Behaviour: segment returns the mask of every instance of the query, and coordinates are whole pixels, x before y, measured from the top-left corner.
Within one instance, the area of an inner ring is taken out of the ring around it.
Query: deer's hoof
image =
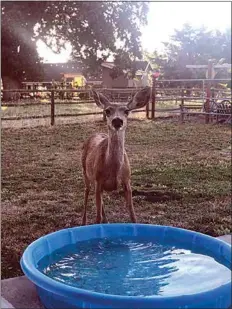
[[[81,226],[85,226],[86,224],[86,220],[82,220]]]
[[[102,217],[96,219],[96,224],[101,224],[103,220],[102,221]]]

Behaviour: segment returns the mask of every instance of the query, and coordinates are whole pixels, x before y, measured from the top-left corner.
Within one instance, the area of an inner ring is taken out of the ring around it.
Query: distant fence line
[[[209,123],[212,117],[219,114],[210,110],[210,102],[217,99],[215,95],[219,89],[213,90],[207,88],[207,82],[213,81],[215,82],[219,81],[230,82],[230,80],[221,79],[219,80],[201,80],[169,80],[153,81],[151,96],[151,100],[145,109],[132,111],[133,113],[144,112],[147,119],[156,119],[156,112],[164,112],[179,113],[181,121],[184,121],[184,115],[205,115],[205,122]],[[36,115],[26,116],[2,117],[2,120],[38,119],[43,118],[50,118],[50,123],[53,127],[56,117],[74,117],[103,114],[102,112],[92,112],[69,114],[65,113],[56,115],[54,106],[63,104],[67,105],[71,104],[75,105],[86,104],[92,104],[95,102],[91,97],[91,90],[83,89],[55,89],[43,90],[35,89],[31,90],[25,89],[11,89],[9,90],[2,90],[2,93],[7,92],[16,93],[31,94],[45,93],[49,94],[49,98],[44,102],[2,102],[2,106],[12,107],[15,106],[41,106],[50,105],[50,115]],[[107,88],[102,88],[97,90],[109,96],[112,101],[126,102],[130,98],[140,89],[136,88],[115,88],[111,89]],[[177,81],[181,82],[194,81],[202,82],[202,87],[190,89],[188,87],[168,88],[159,88],[160,84],[168,82],[177,82]],[[75,93],[78,95],[82,94],[86,98],[73,101],[63,101],[57,100],[57,96],[61,95],[67,100],[71,100],[64,95],[68,93]],[[179,107],[167,108],[156,108],[156,102],[173,101],[180,102]],[[175,95],[159,95],[159,91],[168,91],[175,92]],[[223,117],[231,117],[231,106],[230,109],[223,113]],[[221,97],[220,101],[226,100],[231,102],[231,91],[229,96]],[[201,103],[193,104],[189,104],[188,101],[195,101],[201,101]],[[197,110],[202,109],[200,112],[191,112],[191,110]],[[198,95],[192,95],[193,91],[198,92]],[[223,94],[230,92],[222,89]],[[199,91],[202,91],[202,96],[199,96]],[[202,110],[204,103],[206,111]],[[104,114],[103,119],[105,119]]]

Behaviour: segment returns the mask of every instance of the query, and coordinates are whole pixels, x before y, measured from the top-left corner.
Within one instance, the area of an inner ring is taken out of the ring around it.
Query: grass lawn
[[[230,143],[231,131],[228,126],[196,124],[187,123],[183,125],[169,121],[130,120],[127,133],[126,146],[132,168],[132,180],[134,205],[139,222],[176,226],[198,231],[214,236],[218,236],[231,232],[231,148]],[[82,143],[87,136],[95,131],[105,131],[105,125],[100,121],[89,121],[80,123],[51,127],[44,127],[2,130],[2,279],[21,275],[19,261],[23,251],[32,241],[43,235],[64,228],[80,225],[83,202],[83,187],[80,159]],[[122,195],[115,193],[105,196],[106,211],[110,222],[129,222],[129,215],[124,205]],[[89,204],[88,223],[95,223],[95,209],[92,199]]]
[[[51,110],[50,104],[49,103],[39,104],[35,103],[32,105],[6,106],[8,107],[3,109],[2,111],[2,117],[23,117],[44,116],[50,116]],[[93,112],[99,112],[100,110],[95,104],[89,103],[84,103],[86,104],[75,102],[78,104],[69,104],[69,102],[62,101],[64,102],[61,104],[56,104],[55,107],[55,113],[56,115],[63,114],[77,114]]]

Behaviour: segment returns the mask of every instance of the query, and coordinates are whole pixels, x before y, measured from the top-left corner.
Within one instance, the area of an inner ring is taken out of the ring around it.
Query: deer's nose
[[[123,126],[123,120],[117,117],[118,118],[114,118],[112,121],[112,124],[114,128],[118,130],[119,128]]]

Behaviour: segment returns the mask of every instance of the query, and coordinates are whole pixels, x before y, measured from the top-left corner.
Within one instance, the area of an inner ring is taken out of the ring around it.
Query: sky
[[[148,25],[142,29],[142,36],[141,40],[143,49],[145,49],[151,52],[156,49],[162,51],[162,41],[168,41],[170,36],[174,33],[174,29],[178,29],[182,28],[183,24],[188,23],[194,26],[200,26],[204,25],[209,29],[216,29],[223,30],[231,26],[231,2],[149,2]],[[53,63],[60,62],[68,62],[71,51],[71,46],[69,46],[59,54],[55,54],[42,42],[38,40],[37,44],[39,55],[44,58],[44,61]]]

